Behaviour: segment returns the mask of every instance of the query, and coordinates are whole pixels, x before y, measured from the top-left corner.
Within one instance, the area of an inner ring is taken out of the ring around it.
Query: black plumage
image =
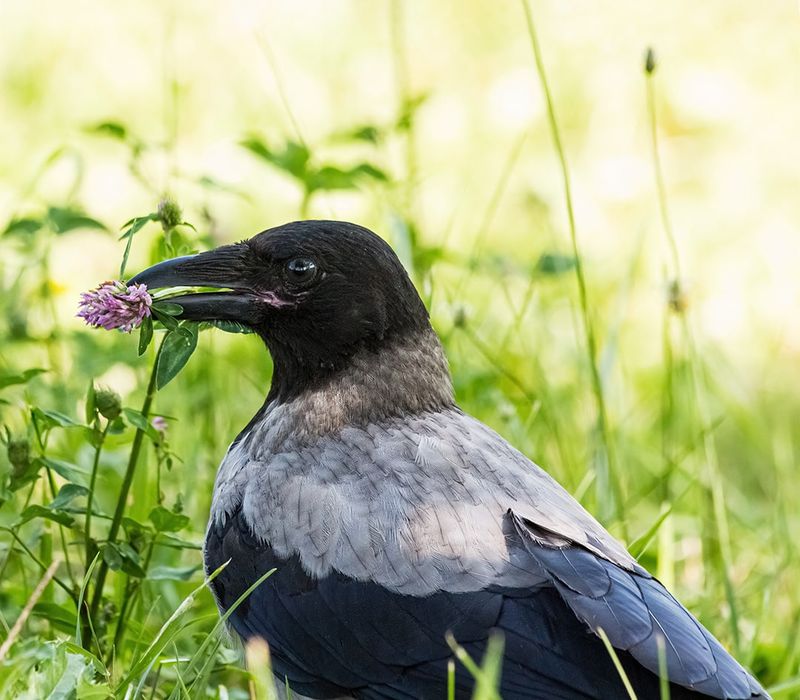
[[[231,561],[211,584],[223,611],[268,569],[277,569],[229,618],[241,638],[264,637],[271,646],[275,673],[302,696],[317,698],[444,698],[447,689],[448,631],[474,658],[481,658],[494,630],[506,639],[500,690],[504,698],[624,698],[628,695],[598,633],[604,630],[640,698],[659,697],[659,654],[663,652],[672,698],[704,697],[731,698],[768,697],[761,687],[680,604],[544,471],[455,404],[446,361],[420,298],[390,247],[369,230],[343,222],[309,221],[269,230],[243,243],[160,264],[133,278],[152,287],[212,286],[232,291],[177,296],[187,320],[232,320],[251,326],[264,340],[274,360],[273,380],[265,404],[230,447],[218,473],[205,550],[208,571]],[[461,665],[456,674],[457,697],[469,697],[474,681]]]
[[[497,630],[504,635],[503,696],[506,700],[518,698],[624,698],[628,695],[602,641],[581,624],[552,585],[533,589],[506,589],[496,586],[470,593],[440,592],[424,597],[398,595],[380,586],[335,573],[319,579],[307,575],[297,556],[284,559],[253,536],[239,509],[221,526],[210,527],[205,548],[208,566],[213,569],[229,560],[237,562],[235,570],[221,572],[211,585],[223,610],[232,605],[259,576],[273,568],[277,570],[233,614],[229,623],[242,638],[265,637],[270,640],[275,673],[289,679],[291,689],[313,697],[337,697],[353,693],[360,698],[446,698],[448,660],[453,656],[444,636],[449,631],[475,659],[483,658],[489,634]],[[639,698],[659,698],[658,677],[645,670],[625,651],[618,653]],[[462,666],[456,672],[457,697],[470,697],[474,681]],[[671,683],[670,696],[676,700],[703,696]],[[619,623],[603,627],[619,635],[627,621],[621,609]],[[557,569],[572,568],[568,559],[559,552]],[[565,577],[579,587],[581,575]],[[326,681],[321,684],[318,669],[326,669]],[[576,557],[574,571],[581,572],[580,555]]]

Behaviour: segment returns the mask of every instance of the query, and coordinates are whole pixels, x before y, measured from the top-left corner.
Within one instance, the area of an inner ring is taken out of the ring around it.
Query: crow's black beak
[[[145,284],[150,292],[157,289],[209,287],[231,291],[189,293],[166,297],[167,301],[181,305],[184,311],[177,318],[200,321],[233,321],[252,326],[262,320],[263,308],[250,283],[249,251],[245,243],[223,246],[214,250],[190,256],[184,256],[161,262],[139,273],[129,280],[127,284]]]

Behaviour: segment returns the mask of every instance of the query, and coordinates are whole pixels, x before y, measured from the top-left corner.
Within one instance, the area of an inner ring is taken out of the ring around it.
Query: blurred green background
[[[800,693],[799,491],[796,466],[800,435],[800,323],[800,197],[798,191],[800,100],[800,9],[797,3],[533,1],[532,9],[570,172],[578,242],[587,286],[588,314],[580,306],[562,177],[522,5],[516,2],[273,2],[4,0],[0,6],[0,283],[0,381],[36,366],[48,372],[1,390],[0,419],[12,436],[33,435],[32,406],[57,411],[81,423],[89,382],[118,391],[126,406],[140,407],[153,356],[136,356],[136,337],[87,329],[75,316],[79,292],[118,276],[124,222],[151,212],[168,194],[194,226],[167,231],[153,222],[134,237],[130,273],[168,254],[216,246],[300,217],[348,219],[371,227],[392,242],[420,288],[447,349],[460,402],[550,471],[636,553],[725,644],[783,698]],[[159,502],[189,516],[185,540],[201,541],[216,467],[227,445],[263,402],[271,364],[256,338],[206,330],[187,368],[156,397],[155,411],[169,417],[167,438],[175,459],[169,471],[148,443],[136,476],[127,515],[142,522]],[[41,641],[68,638],[52,610],[32,617],[0,668],[0,690],[38,697],[74,652]],[[3,490],[0,521],[45,562],[81,542],[81,532],[39,517],[17,528],[19,513],[30,503],[50,504],[53,495],[42,479],[31,492]],[[145,579],[130,642],[108,667],[110,689],[180,601],[203,579],[196,570],[189,581]],[[0,533],[0,611],[6,631],[16,619],[42,573],[10,534]],[[112,512],[134,431],[111,436],[100,465],[97,507]],[[95,452],[81,430],[59,427],[36,452],[89,470]],[[197,696],[246,692],[246,675],[219,649]],[[179,656],[199,647],[189,630],[166,652],[163,675],[146,680],[164,698],[175,689]],[[157,546],[153,565],[197,566],[200,552]],[[214,625],[212,597],[203,592],[191,614],[198,627]],[[585,334],[587,322],[596,334],[598,387],[593,381]],[[112,576],[108,620],[127,589],[119,573]],[[665,185],[659,194],[652,138],[653,118]],[[643,60],[647,46],[654,47],[658,68],[647,78]],[[86,688],[104,674],[96,668],[78,674]],[[670,222],[681,263],[676,270],[668,235]],[[49,603],[66,611],[70,605],[56,589]],[[13,466],[2,456],[0,478],[8,481]],[[605,431],[598,422],[598,405],[608,414]],[[658,196],[666,202],[666,231]]]

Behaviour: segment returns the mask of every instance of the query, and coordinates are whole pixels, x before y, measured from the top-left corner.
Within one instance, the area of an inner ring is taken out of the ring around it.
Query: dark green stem
[[[64,557],[64,561],[68,577],[71,582],[73,587],[77,587],[77,583],[73,574],[67,546],[67,541],[63,526],[59,522],[58,527]],[[57,492],[56,484],[50,467],[46,467],[46,471],[52,500],[56,498]]]
[[[139,580],[133,582],[130,578],[126,583],[115,632],[114,641],[112,647],[108,652],[109,660],[115,649],[118,649],[122,641],[128,617],[132,614],[135,606],[138,601],[138,597],[143,581]],[[148,547],[143,565],[143,569],[147,574],[158,535],[157,532]]]
[[[91,538],[91,524],[94,499],[94,494],[102,449],[112,421],[109,420],[101,434],[98,444],[96,448],[94,457],[87,500],[85,524],[85,566],[87,571],[96,553]]]
[[[107,544],[115,544],[127,503],[127,499],[134,477],[145,434],[144,430],[137,428],[134,438],[128,463],[121,487],[116,507],[107,538]],[[100,562],[90,609],[92,620],[96,617],[102,598],[105,581],[109,568],[106,560],[102,558]],[[141,412],[144,418],[148,418],[151,406],[156,393],[156,380],[158,363],[163,345],[163,341],[156,354]]]

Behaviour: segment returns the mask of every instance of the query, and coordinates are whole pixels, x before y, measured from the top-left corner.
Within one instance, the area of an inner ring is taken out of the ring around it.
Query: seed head
[[[681,314],[686,311],[689,302],[686,290],[679,280],[673,279],[670,283],[668,289],[668,304],[670,309],[677,314]]]
[[[655,55],[654,51],[652,47],[648,47],[646,51],[645,60],[645,71],[647,74],[651,74],[655,71],[657,64]]]

